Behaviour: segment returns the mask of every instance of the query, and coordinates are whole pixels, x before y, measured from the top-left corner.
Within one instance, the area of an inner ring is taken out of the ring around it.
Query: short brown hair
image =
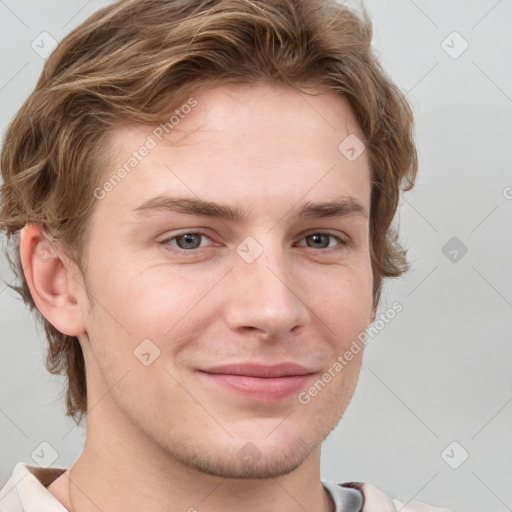
[[[108,130],[126,122],[159,123],[190,94],[192,88],[234,83],[253,84],[263,81],[285,84],[294,87],[325,87],[347,98],[363,133],[371,170],[370,250],[374,284],[373,292],[375,307],[379,303],[383,277],[397,277],[410,268],[400,244],[397,229],[392,224],[398,204],[400,191],[413,188],[417,170],[417,155],[413,139],[413,115],[407,100],[381,67],[371,47],[372,24],[364,8],[357,12],[332,0],[121,0],[98,11],[63,39],[47,61],[35,89],[15,116],[6,133],[0,162],[3,181],[1,192],[0,229],[15,240],[15,260],[5,253],[21,286],[12,286],[43,324],[49,344],[45,367],[53,374],[67,374],[66,413],[79,422],[87,410],[85,364],[78,338],[62,334],[45,319],[35,306],[22,270],[19,252],[19,231],[28,223],[39,223],[51,237],[58,242],[82,271],[86,268],[82,257],[87,243],[88,223],[96,201],[93,191],[100,182],[104,160],[101,150]]]

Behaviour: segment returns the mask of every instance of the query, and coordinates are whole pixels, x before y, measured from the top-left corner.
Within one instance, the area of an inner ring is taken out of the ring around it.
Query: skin
[[[297,218],[294,211],[305,201],[317,202],[352,196],[370,211],[370,170],[365,153],[350,162],[337,148],[349,133],[363,138],[347,101],[331,93],[309,96],[285,86],[262,84],[252,87],[237,85],[206,90],[196,97],[198,104],[162,142],[147,155],[127,177],[95,205],[86,255],[87,269],[85,276],[60,252],[41,259],[46,243],[37,224],[24,227],[21,239],[22,262],[33,298],[43,315],[62,332],[79,338],[86,362],[88,404],[86,444],[78,460],[48,488],[70,510],[148,511],[167,510],[249,511],[331,510],[331,504],[320,482],[320,445],[342,416],[352,396],[359,374],[362,350],[307,404],[299,403],[296,392],[282,399],[267,401],[218,386],[198,370],[222,364],[248,362],[271,364],[291,360],[314,372],[299,390],[303,391],[324,374],[374,318],[368,216],[354,214],[330,218]],[[162,194],[206,200],[240,208],[250,215],[242,222],[164,211],[138,216],[132,211],[149,198]],[[107,180],[152,133],[152,127],[133,125],[109,133]],[[133,353],[143,339],[151,339],[161,352],[147,367]],[[249,264],[235,250],[250,235],[264,251]],[[201,229],[207,237],[191,238],[200,247],[184,249],[183,239],[171,238]],[[328,231],[333,237],[310,237]]]

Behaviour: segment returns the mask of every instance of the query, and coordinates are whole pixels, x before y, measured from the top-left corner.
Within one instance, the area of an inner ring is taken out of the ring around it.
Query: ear
[[[374,302],[371,311],[371,315],[370,324],[374,322],[376,317],[377,309],[377,307]]]
[[[86,332],[83,314],[87,297],[81,274],[76,267],[59,249],[56,243],[51,241],[43,230],[41,225],[35,224],[27,224],[20,232],[20,256],[25,277],[33,299],[37,307],[44,317],[58,330],[64,334],[71,336],[77,336]]]

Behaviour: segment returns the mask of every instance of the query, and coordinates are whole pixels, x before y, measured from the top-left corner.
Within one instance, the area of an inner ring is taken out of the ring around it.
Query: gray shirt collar
[[[330,494],[335,504],[335,512],[360,512],[363,505],[363,496],[360,490],[350,487],[344,487],[337,483],[328,481],[322,481],[323,486],[325,487]]]

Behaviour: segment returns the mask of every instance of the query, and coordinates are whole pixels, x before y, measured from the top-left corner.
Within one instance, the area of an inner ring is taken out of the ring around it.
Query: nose
[[[310,321],[310,311],[305,302],[307,295],[307,290],[303,290],[298,279],[294,278],[293,271],[282,250],[276,249],[272,251],[264,249],[263,253],[254,261],[250,263],[235,254],[235,264],[229,279],[229,290],[225,307],[226,322],[233,331],[255,331],[265,335],[266,339],[281,339],[294,330],[298,331]]]

